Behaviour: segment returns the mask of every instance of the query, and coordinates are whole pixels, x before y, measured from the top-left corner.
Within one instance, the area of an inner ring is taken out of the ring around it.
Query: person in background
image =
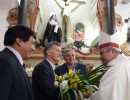
[[[79,70],[80,70],[80,74],[83,75],[87,74],[87,72],[86,65],[78,63],[75,63],[75,53],[73,49],[66,49],[63,53],[63,57],[66,62],[66,63],[63,64],[57,67],[56,67],[55,71],[56,75],[61,76],[59,75],[63,75],[69,72],[69,70],[73,70],[73,72],[75,72]],[[74,100],[75,100],[75,97],[73,91],[70,91],[71,95],[71,99]]]
[[[119,41],[118,33],[114,33],[113,35],[109,35],[103,32],[101,32],[99,38],[99,45],[100,57],[103,63],[107,63],[108,69],[106,73],[103,76],[100,81],[99,88],[99,90],[92,95],[92,100],[130,100],[130,67],[130,61],[121,51],[119,45],[120,42]]]
[[[74,72],[80,70],[80,74],[83,75],[87,74],[87,70],[86,65],[78,63],[75,63],[75,53],[73,49],[66,49],[63,53],[63,57],[66,62],[66,63],[63,64],[59,66],[55,69],[55,73],[59,76],[59,75],[63,75],[69,72],[69,69],[73,70]]]
[[[53,41],[55,42],[51,42],[46,45],[44,49],[44,55],[45,59],[34,68],[32,75],[32,84],[34,95],[34,100],[59,100],[58,97],[59,97],[60,89],[59,87],[55,87],[54,83],[55,81],[55,72],[54,74],[55,64],[60,60],[61,56],[61,47],[60,43]]]
[[[52,14],[47,24],[47,25],[44,35],[42,45],[44,48],[46,44],[50,42],[56,41],[60,43],[61,43],[62,31],[60,26],[59,25],[59,24],[56,14]]]
[[[0,52],[0,100],[33,100],[33,96],[32,89],[29,79],[22,65],[23,65],[23,59],[28,59],[35,49],[35,38],[36,40],[35,34],[31,29],[25,26],[21,25],[17,25],[8,29],[5,34],[4,39],[4,43],[5,49]]]

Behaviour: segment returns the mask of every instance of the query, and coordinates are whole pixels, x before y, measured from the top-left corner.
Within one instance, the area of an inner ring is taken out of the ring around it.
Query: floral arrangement
[[[98,90],[99,83],[101,78],[107,70],[107,66],[103,65],[100,66],[90,72],[86,75],[80,75],[80,70],[79,70],[75,73],[71,70],[69,70],[69,73],[64,74],[66,75],[56,76],[56,80],[54,84],[55,86],[59,86],[60,88],[60,95],[59,95],[61,98],[61,100],[71,100],[71,95],[72,91],[75,97],[75,100],[78,100],[80,97],[80,100],[84,100],[84,97],[88,96],[86,97],[90,96],[90,100],[91,98],[92,93]]]

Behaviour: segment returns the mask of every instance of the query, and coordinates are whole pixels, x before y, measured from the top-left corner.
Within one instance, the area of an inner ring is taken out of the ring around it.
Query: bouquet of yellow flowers
[[[90,72],[86,75],[80,75],[80,70],[75,73],[71,70],[69,70],[69,73],[64,74],[66,75],[56,76],[55,86],[59,86],[60,88],[60,94],[61,100],[71,100],[70,91],[72,91],[73,92],[75,96],[75,100],[79,100],[77,99],[80,98],[80,100],[84,100],[84,95],[90,95],[90,100],[91,98],[91,94],[97,90],[98,90],[98,88],[99,82],[101,78],[104,74],[106,72],[107,68],[105,65],[102,65],[98,67]]]

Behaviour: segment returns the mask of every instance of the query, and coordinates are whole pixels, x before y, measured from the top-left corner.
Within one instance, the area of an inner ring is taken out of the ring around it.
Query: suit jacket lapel
[[[25,80],[27,84],[28,90],[31,97],[32,99],[33,97],[31,85],[29,81],[27,73],[26,73],[22,67],[24,67],[20,65],[22,64],[18,63],[20,69],[23,74]]]
[[[45,59],[46,60],[44,60],[46,64],[47,64],[49,69],[51,73],[52,78],[54,81],[55,77],[55,74],[52,67],[50,63]]]
[[[67,64],[65,64],[64,69],[64,71],[68,73],[69,71],[69,70],[67,66]]]
[[[78,65],[77,67],[77,63],[75,63],[75,71],[79,70]]]

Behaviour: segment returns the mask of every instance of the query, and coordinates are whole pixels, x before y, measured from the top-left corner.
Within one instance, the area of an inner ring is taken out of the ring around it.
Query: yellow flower
[[[82,88],[80,91],[83,93],[87,92],[89,91],[85,88]]]
[[[56,86],[60,87],[60,94],[62,98],[63,96],[63,100],[68,100],[70,97],[69,90],[71,90],[78,93],[75,94],[75,96],[81,96],[79,97],[83,98],[83,96],[88,98],[91,94],[97,90],[96,88],[95,90],[95,84],[99,85],[97,84],[99,84],[99,81],[102,76],[105,72],[106,71],[103,66],[99,66],[99,68],[98,68],[93,71],[92,71],[86,75],[80,75],[79,71],[80,71],[80,70],[76,72],[75,73],[71,70],[69,70],[69,73],[67,73],[61,76],[58,76],[56,75],[57,82],[54,83],[55,86],[58,87]],[[95,79],[96,80],[96,84],[95,81]],[[67,99],[64,99],[65,98]]]
[[[70,85],[70,89],[77,89],[77,85],[79,84],[75,83]]]
[[[56,74],[56,78],[58,82],[62,82],[63,78],[62,76],[57,76]]]
[[[59,76],[57,75],[56,75],[56,76],[57,81]]]
[[[73,75],[74,73],[70,68],[69,71],[68,75],[69,73],[69,75]]]
[[[70,84],[74,83],[78,80],[75,79],[71,79],[73,80],[70,80]]]
[[[62,76],[59,76],[59,81],[62,81]]]

